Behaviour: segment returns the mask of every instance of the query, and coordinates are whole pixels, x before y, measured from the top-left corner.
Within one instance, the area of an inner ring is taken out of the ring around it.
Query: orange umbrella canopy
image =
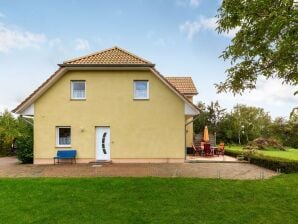
[[[208,142],[209,141],[209,137],[208,128],[209,127],[205,126],[204,131],[203,138],[204,142]]]

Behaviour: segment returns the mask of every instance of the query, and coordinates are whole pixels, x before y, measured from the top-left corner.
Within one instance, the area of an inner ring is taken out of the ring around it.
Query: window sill
[[[80,99],[76,99],[72,98],[69,100],[74,101],[86,101],[86,98],[82,99],[84,98]]]
[[[54,147],[59,148],[71,148],[71,145],[57,145]]]
[[[139,101],[149,101],[151,99],[149,98],[135,98],[132,100]]]

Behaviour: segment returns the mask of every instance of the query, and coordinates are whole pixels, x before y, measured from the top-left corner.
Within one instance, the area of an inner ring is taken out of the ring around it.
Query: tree
[[[271,122],[271,118],[267,112],[265,112],[263,108],[251,107],[252,106],[240,105],[239,104],[235,106],[233,111],[231,112],[231,116],[235,118],[238,135],[239,140],[238,141],[239,144],[246,143],[258,137],[262,136],[267,137],[269,134],[267,130]]]
[[[0,153],[6,155],[11,155],[12,151],[7,150],[9,149],[13,149],[13,145],[17,145],[17,151],[16,153],[18,158],[24,163],[32,162],[33,158],[33,119],[29,118],[21,118],[23,117],[14,118],[12,114],[6,110],[0,117]]]
[[[1,148],[8,149],[12,147],[12,144],[17,137],[20,136],[20,133],[18,129],[18,123],[12,115],[11,113],[6,110],[5,110],[1,117],[0,118],[0,136]]]
[[[218,10],[218,25],[217,29],[219,33],[226,32],[230,32],[235,29],[239,29],[229,46],[223,52],[221,56],[224,60],[231,60],[231,67],[226,71],[227,75],[227,80],[216,85],[219,92],[223,92],[230,91],[234,93],[241,93],[246,89],[255,89],[258,77],[272,78],[276,77],[282,80],[283,83],[287,83],[293,85],[298,85],[298,55],[297,51],[298,47],[298,11],[292,0],[224,0],[221,6]]]
[[[209,123],[211,126],[211,131],[215,132],[214,133],[215,143],[216,141],[216,137],[218,130],[218,122],[223,118],[226,109],[222,109],[219,104],[217,100],[216,102],[211,102],[209,106],[207,106],[208,118]]]
[[[194,122],[194,131],[195,133],[199,133],[203,131],[205,126],[207,125],[210,133],[214,132],[215,138],[216,141],[216,135],[218,128],[218,124],[223,117],[226,109],[222,109],[219,104],[217,100],[216,102],[211,102],[209,106],[208,104],[207,107],[204,103],[200,102],[199,102],[197,106],[199,107],[201,112],[200,113],[197,118]]]
[[[32,119],[31,118],[29,122],[27,119],[28,118],[20,118],[19,116],[18,120],[17,120],[19,125],[18,128],[20,132],[20,136],[16,139],[16,145],[17,149],[16,154],[18,159],[23,163],[32,163],[33,161],[33,127],[31,123],[32,123]]]
[[[208,124],[208,112],[206,110],[206,105],[202,102],[198,102],[197,106],[200,110],[201,111],[196,119],[193,124],[194,129],[194,133],[199,133],[203,131],[206,124],[207,126]]]

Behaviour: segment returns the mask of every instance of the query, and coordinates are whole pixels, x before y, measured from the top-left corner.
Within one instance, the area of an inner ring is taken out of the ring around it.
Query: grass
[[[298,161],[298,149],[289,148],[285,151],[277,151],[276,149],[274,150],[259,150],[258,149],[257,154],[260,154],[264,156],[280,158],[285,159]],[[235,152],[239,152],[239,153],[243,152],[243,146],[235,145],[237,146],[228,146],[226,150]]]
[[[96,223],[130,224],[137,223],[215,223],[260,223],[265,224],[284,223],[291,224],[298,223],[298,210],[297,206],[298,190],[298,173],[289,175],[282,175],[269,180],[231,180],[172,178],[71,178],[65,179],[61,178],[11,179],[0,179],[0,215],[2,223]]]

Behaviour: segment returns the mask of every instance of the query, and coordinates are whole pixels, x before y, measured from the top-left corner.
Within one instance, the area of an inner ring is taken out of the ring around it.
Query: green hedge
[[[32,163],[33,161],[33,136],[31,135],[25,135],[18,138],[17,138],[16,142],[17,150],[16,149],[17,158],[23,163]]]
[[[246,160],[247,160],[251,163],[260,166],[276,171],[277,171],[279,168],[280,172],[287,173],[294,173],[298,172],[298,161],[288,160],[279,158],[267,157],[259,155],[248,155],[250,156],[246,156]]]
[[[238,155],[243,155],[245,160],[249,161],[252,165],[253,164],[266,168],[276,171],[278,170],[283,173],[294,173],[298,172],[298,161],[283,159],[281,158],[271,157],[255,154],[246,154],[239,151],[233,151],[225,150],[225,154],[228,155],[235,157],[240,156]]]
[[[240,155],[243,155],[243,153],[238,151],[230,151],[226,149],[225,150],[225,155],[230,155],[228,156],[236,157]]]

